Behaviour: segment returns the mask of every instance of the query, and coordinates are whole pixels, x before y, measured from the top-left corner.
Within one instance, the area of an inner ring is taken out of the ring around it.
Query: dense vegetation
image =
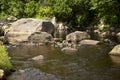
[[[10,15],[12,15],[18,18],[27,17],[42,18],[46,18],[55,16],[57,19],[57,20],[65,22],[68,24],[70,24],[75,25],[73,26],[79,29],[79,28],[83,28],[85,27],[100,24],[98,23],[102,22],[108,26],[118,27],[120,24],[120,1],[118,0],[1,0],[0,5],[0,18],[5,18],[9,16]]]
[[[0,69],[2,69],[6,72],[10,72],[9,71],[12,67],[12,65],[10,61],[10,57],[8,57],[8,53],[6,51],[5,47],[2,45],[0,45]]]

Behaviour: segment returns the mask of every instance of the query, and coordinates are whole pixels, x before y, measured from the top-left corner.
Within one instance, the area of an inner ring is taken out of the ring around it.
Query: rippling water
[[[59,48],[50,47],[46,46],[42,46],[36,47],[26,46],[26,47],[21,46],[19,47],[12,47],[8,48],[9,55],[11,56],[12,62],[16,69],[22,69],[32,67],[38,68],[43,71],[49,73],[53,74],[57,76],[63,80],[120,80],[120,57],[114,58],[116,57],[110,56],[108,55],[109,49],[109,48],[101,46],[96,46],[98,47],[92,46],[81,46],[79,49],[78,53],[74,54],[69,54],[61,52]],[[38,56],[39,55],[43,55],[45,59],[44,60],[36,61],[32,61],[31,59],[36,56]]]

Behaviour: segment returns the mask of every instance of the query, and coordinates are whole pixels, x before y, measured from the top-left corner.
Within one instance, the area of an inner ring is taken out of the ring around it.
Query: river
[[[72,54],[61,52],[62,51],[58,48],[56,48],[48,46],[33,46],[35,47],[29,46],[20,46],[18,47],[10,47],[7,49],[11,58],[12,62],[14,66],[14,68],[19,69],[23,69],[33,67],[37,68],[44,72],[56,75],[57,76],[63,80],[120,80],[120,59],[118,58],[112,57],[108,55],[109,50],[110,51],[108,47],[98,46],[97,47],[93,46],[84,46],[80,47],[79,51],[76,53]],[[31,59],[36,56],[39,56],[37,55],[42,55],[44,56],[44,60],[36,61],[32,61]]]

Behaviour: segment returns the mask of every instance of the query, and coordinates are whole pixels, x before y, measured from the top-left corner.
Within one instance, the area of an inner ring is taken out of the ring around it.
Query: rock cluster
[[[115,37],[118,38],[119,43],[120,41],[120,33],[118,29],[117,33],[115,33],[113,28],[110,29],[110,31],[103,32],[99,30],[93,30],[93,36],[91,35],[89,31],[88,32],[84,31],[78,31],[72,32],[68,34],[68,27],[62,23],[56,23],[55,17],[53,20],[42,20],[30,18],[23,18],[16,21],[11,24],[9,30],[8,28],[5,37],[0,37],[0,41],[5,42],[9,41],[8,42],[13,45],[33,45],[49,45],[57,47],[61,47],[62,48],[61,50],[65,52],[72,52],[76,53],[76,52],[81,45],[90,45],[95,46],[102,42],[113,46],[114,44],[111,40],[107,38],[111,33],[111,35],[114,39]],[[118,46],[114,48],[113,49],[110,53],[111,54],[120,54]],[[102,37],[101,41],[94,40],[90,40],[96,35],[101,35],[98,37]],[[58,33],[56,33],[57,31]],[[59,37],[58,35],[59,34]],[[103,39],[104,38],[106,39]]]

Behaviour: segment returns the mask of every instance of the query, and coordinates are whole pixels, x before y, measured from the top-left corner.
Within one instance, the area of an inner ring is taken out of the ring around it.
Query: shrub
[[[12,67],[12,65],[10,61],[10,57],[9,57],[7,52],[4,46],[2,45],[0,45],[0,68],[4,70],[6,72],[8,72]]]

